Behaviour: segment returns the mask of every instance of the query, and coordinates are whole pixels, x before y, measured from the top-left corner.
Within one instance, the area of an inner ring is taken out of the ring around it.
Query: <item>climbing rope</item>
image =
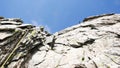
[[[13,54],[15,52],[19,46],[21,42],[27,34],[28,33],[28,29],[25,33],[24,31],[24,34],[20,40],[18,42],[13,50],[9,55],[7,58],[1,66],[0,68],[5,68],[5,66],[6,64]]]

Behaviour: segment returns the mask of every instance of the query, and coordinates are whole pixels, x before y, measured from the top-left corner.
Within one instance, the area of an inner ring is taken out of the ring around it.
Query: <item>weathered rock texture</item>
[[[82,23],[79,24],[65,29],[61,31],[51,35],[41,27],[40,28],[27,24],[23,24],[23,21],[20,19],[7,19],[3,17],[0,17],[0,64],[1,68],[49,68],[120,68],[120,14],[103,14],[105,15],[101,15],[85,18]]]

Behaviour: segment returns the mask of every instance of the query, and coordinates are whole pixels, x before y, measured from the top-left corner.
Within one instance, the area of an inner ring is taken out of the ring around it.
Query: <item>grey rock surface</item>
[[[86,18],[84,19],[82,23],[67,28],[61,31],[55,33],[51,35],[42,28],[40,27],[36,27],[29,24],[23,24],[23,21],[19,19],[5,19],[4,17],[0,17],[0,23],[3,22],[0,26],[0,36],[1,34],[0,41],[0,67],[3,68],[120,68],[120,14],[104,14],[102,15],[94,16]],[[6,21],[10,23],[6,23],[6,22]]]

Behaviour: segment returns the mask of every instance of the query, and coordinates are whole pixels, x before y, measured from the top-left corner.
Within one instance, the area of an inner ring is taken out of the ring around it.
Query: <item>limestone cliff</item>
[[[120,14],[102,14],[104,15],[92,16],[84,19],[81,23],[65,29],[61,31],[54,33],[55,34],[50,34],[46,31],[45,31],[43,27],[36,27],[32,25],[28,24],[23,24],[22,20],[18,18],[8,18],[0,17],[0,65],[1,68],[120,68]]]

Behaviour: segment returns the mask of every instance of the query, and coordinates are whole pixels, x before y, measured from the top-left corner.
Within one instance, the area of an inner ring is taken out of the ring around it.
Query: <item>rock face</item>
[[[13,18],[7,19],[3,17],[0,17],[0,65],[1,68],[120,68],[120,14],[106,14],[102,15],[95,16],[89,17],[84,19],[82,23],[79,24],[65,29],[61,31],[55,33],[51,35],[46,31],[45,31],[43,27],[36,27],[29,24],[23,24],[23,22],[21,19]]]

